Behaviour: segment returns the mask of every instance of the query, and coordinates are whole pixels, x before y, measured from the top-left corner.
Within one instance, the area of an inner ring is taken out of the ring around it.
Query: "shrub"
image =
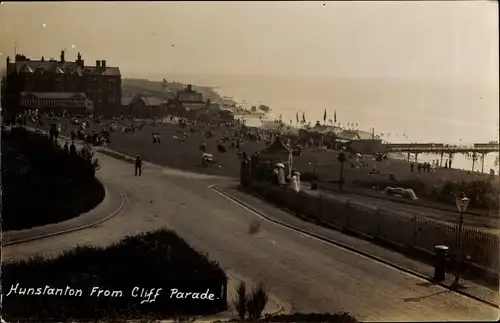
[[[236,299],[233,300],[234,306],[238,314],[238,317],[242,320],[244,320],[247,312],[247,305],[248,299],[246,291],[246,285],[244,282],[240,282],[239,286],[238,284]]]
[[[42,288],[46,285],[58,288],[70,287],[83,290],[83,296],[79,297],[43,295],[39,296],[11,295],[3,297],[3,316],[6,321],[24,320],[30,318],[39,321],[64,321],[73,318],[87,321],[104,319],[109,322],[119,319],[135,319],[146,316],[168,317],[213,314],[227,309],[226,296],[220,293],[227,281],[226,275],[217,263],[209,260],[206,255],[198,253],[173,232],[164,230],[159,230],[149,233],[143,233],[133,237],[128,237],[106,248],[80,247],[67,251],[58,258],[45,259],[38,257],[25,261],[3,264],[2,290],[10,291],[11,286],[19,282],[22,287]],[[204,292],[208,289],[217,296],[214,301],[170,298],[172,288],[185,292]],[[134,298],[130,293],[135,286],[149,290],[155,288],[164,288],[155,302],[140,304],[144,297]],[[123,297],[95,297],[89,295],[94,286],[104,289],[123,291]]]
[[[104,199],[105,191],[103,186],[95,177],[95,172],[98,167],[98,161],[92,159],[91,155],[85,158],[69,155],[45,135],[31,132],[23,128],[15,128],[2,132],[2,173],[3,213],[2,230],[19,230],[66,220],[88,211],[94,207]]]
[[[261,282],[252,290],[251,296],[250,294],[247,301],[247,310],[249,318],[254,321],[259,320],[263,312],[268,301],[268,293],[265,287]]]

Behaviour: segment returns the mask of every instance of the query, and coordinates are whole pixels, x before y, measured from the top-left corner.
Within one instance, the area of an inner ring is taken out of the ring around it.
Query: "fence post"
[[[417,219],[416,215],[413,215],[412,221],[413,223],[413,232],[412,243],[412,247],[415,247],[416,243],[417,235],[419,231],[418,219]]]
[[[375,211],[375,227],[374,238],[378,238],[377,239],[381,238],[381,218],[380,213],[381,215],[380,209],[378,206]]]
[[[345,218],[344,229],[347,230],[348,230],[350,226],[349,223],[349,206],[350,202],[348,199],[345,203],[344,218]]]
[[[319,224],[323,223],[323,203],[324,201],[322,197],[322,196],[321,192],[319,195],[318,193],[319,207],[317,211],[318,211],[318,215],[316,220],[317,222],[317,224]]]

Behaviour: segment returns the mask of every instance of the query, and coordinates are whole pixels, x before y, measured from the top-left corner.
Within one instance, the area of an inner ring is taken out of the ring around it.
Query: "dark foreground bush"
[[[19,230],[63,221],[89,211],[102,201],[105,195],[105,190],[101,183],[94,177],[97,165],[91,156],[84,157],[77,155],[69,156],[61,147],[57,145],[48,137],[42,134],[31,132],[23,128],[14,128],[9,131],[2,131],[2,231]]]
[[[321,322],[344,323],[354,323],[358,322],[355,318],[351,316],[347,313],[335,314],[320,314],[312,313],[308,314],[298,313],[292,314],[285,314],[279,315],[267,316],[261,321],[268,322]]]
[[[65,253],[58,258],[45,260],[38,258],[25,262],[4,264],[2,281],[3,297],[3,318],[8,321],[33,319],[37,321],[64,321],[75,319],[87,321],[102,319],[107,321],[121,319],[135,319],[143,317],[166,318],[181,315],[195,315],[214,314],[227,309],[226,292],[227,277],[217,263],[209,260],[207,255],[199,254],[173,232],[164,230],[154,232],[126,238],[117,244],[104,248],[78,247]],[[202,299],[202,294],[190,295],[194,298],[179,299],[180,294],[176,294],[171,298],[173,288],[181,292],[215,294],[211,299]],[[43,295],[21,295],[8,292],[17,285],[18,292],[25,288],[39,288]],[[52,288],[60,288],[62,295],[49,295],[48,291]],[[115,294],[103,294],[97,296],[97,292],[104,290],[115,291]],[[76,292],[78,296],[70,296],[70,290]],[[154,297],[160,287],[159,295]],[[43,294],[45,288],[47,293]]]

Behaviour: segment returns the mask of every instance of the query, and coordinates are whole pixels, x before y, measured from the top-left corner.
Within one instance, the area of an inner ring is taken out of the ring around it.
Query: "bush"
[[[244,282],[240,282],[239,287],[238,285],[236,298],[237,299],[233,300],[234,306],[238,314],[238,317],[242,320],[244,320],[247,312],[247,305],[248,299],[246,291],[246,285]]]
[[[159,230],[126,238],[119,242],[106,248],[78,247],[54,259],[35,258],[30,260],[3,265],[2,289],[6,292],[3,298],[3,315],[5,320],[10,321],[32,319],[39,321],[64,321],[74,318],[87,321],[104,319],[108,321],[120,319],[135,319],[147,316],[168,318],[173,316],[214,314],[226,310],[226,294],[222,295],[221,290],[225,291],[227,279],[225,274],[217,263],[209,260],[207,256],[196,252],[172,231]],[[43,288],[47,285],[51,287],[81,289],[84,294],[80,297],[43,295],[39,296],[13,295],[6,296],[12,286],[19,282],[21,287]],[[171,292],[175,288],[182,292],[204,292],[208,289],[215,294],[215,300],[185,299],[170,298]],[[145,297],[133,298],[131,292],[135,286],[149,290],[155,288],[164,288],[154,302],[139,304]],[[90,296],[93,287],[123,292],[122,297],[100,297]]]
[[[298,313],[292,314],[285,314],[269,316],[266,316],[263,321],[268,322],[320,322],[343,323],[357,323],[358,321],[347,313],[331,314],[327,313],[323,314],[312,313],[308,314]]]
[[[263,312],[268,301],[268,293],[265,287],[261,282],[252,290],[252,294],[247,297],[247,310],[249,319],[256,321],[260,319]]]
[[[92,155],[80,156],[71,156],[66,153],[47,136],[29,131],[23,128],[13,128],[11,131],[2,131],[2,174],[3,212],[2,230],[19,230],[52,223],[60,222],[89,211],[103,200],[105,195],[105,190],[101,183],[95,178],[95,172],[98,167],[98,162],[92,159]]]
[[[456,196],[457,196],[463,192],[470,200],[471,206],[492,210],[498,210],[500,206],[499,199],[499,190],[498,183],[491,181],[467,181],[457,182],[447,181],[442,184],[436,185],[430,189],[426,195],[439,201],[445,202],[450,204],[455,203]]]

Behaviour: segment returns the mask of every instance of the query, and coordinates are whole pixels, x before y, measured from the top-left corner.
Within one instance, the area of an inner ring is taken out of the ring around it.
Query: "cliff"
[[[179,82],[170,82],[152,81],[145,79],[124,78],[122,81],[122,95],[125,97],[134,95],[138,93],[148,96],[156,97],[163,100],[167,100],[174,97],[177,91],[184,89],[187,85]],[[212,87],[200,86],[193,85],[193,89],[201,93],[202,93],[204,100],[210,99],[213,103],[223,99],[218,93],[216,93]]]

